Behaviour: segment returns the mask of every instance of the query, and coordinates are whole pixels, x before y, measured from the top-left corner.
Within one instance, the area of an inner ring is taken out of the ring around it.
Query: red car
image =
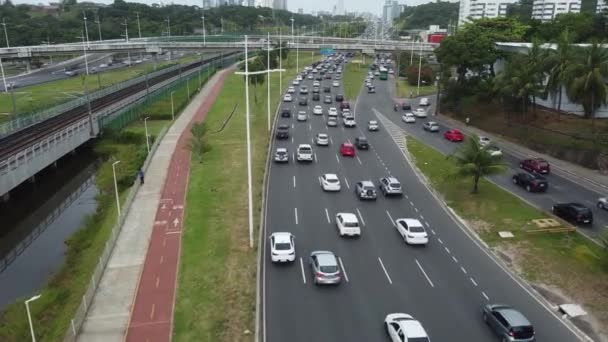
[[[347,108],[350,109],[350,105],[347,101],[343,101],[340,105],[340,109],[342,110]]]
[[[520,162],[519,167],[530,172],[534,172],[542,174],[550,174],[550,167],[549,163],[545,160],[541,158],[532,158],[530,159],[525,159]]]
[[[445,140],[446,139],[452,142],[462,142],[464,139],[464,134],[460,131],[456,129],[452,129],[447,131],[444,133]]]
[[[340,152],[342,156],[349,156],[354,157],[355,155],[355,148],[353,144],[349,143],[342,143],[340,147]]]

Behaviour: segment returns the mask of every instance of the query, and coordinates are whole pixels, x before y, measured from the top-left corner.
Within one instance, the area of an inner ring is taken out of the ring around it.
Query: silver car
[[[315,285],[324,284],[339,284],[341,281],[341,274],[336,256],[330,251],[313,251],[310,256],[310,263],[313,275],[313,281]]]
[[[423,124],[423,129],[430,132],[439,132],[440,129],[438,123],[437,123],[433,121],[430,121]]]

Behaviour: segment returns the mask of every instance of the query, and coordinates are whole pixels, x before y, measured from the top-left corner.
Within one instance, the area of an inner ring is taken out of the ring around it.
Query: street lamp
[[[3,17],[2,21],[1,25],[2,25],[4,30],[5,36],[7,47],[8,48],[10,48],[9,39],[8,40],[7,26],[5,22],[5,20]]]
[[[282,35],[281,28],[279,28],[279,69],[282,70]],[[282,95],[282,71],[280,71],[279,74],[279,95]]]
[[[298,73],[300,73],[299,64],[299,39],[300,31],[298,31],[298,34],[296,42],[296,69]]]
[[[88,29],[86,13],[83,9],[83,16],[85,31],[87,46],[87,47],[90,46],[88,35]]]
[[[205,47],[206,45],[206,38],[205,21],[205,16],[203,15],[201,16],[203,28],[203,41]]]
[[[294,21],[295,21],[293,17],[291,19],[290,17],[291,25],[292,41],[293,44],[295,42],[294,29]]]
[[[172,119],[174,122],[175,118],[174,105],[174,100],[173,96],[175,91],[171,91],[170,95],[171,99],[171,107]]]
[[[150,117],[149,116],[144,118],[145,133],[146,137],[147,152],[149,153],[150,151],[149,137],[147,125],[147,121]]]
[[[127,43],[129,41],[128,30],[128,25],[127,18],[124,18],[124,23],[123,21],[122,25],[125,26],[125,35],[124,35]]]
[[[167,33],[169,38],[171,37],[170,26],[170,19],[168,16],[165,20],[166,23],[167,21]]]
[[[139,12],[136,12],[137,21],[138,29],[138,37],[141,38],[141,32],[140,23]]]
[[[120,217],[121,213],[119,197],[118,188],[117,184],[116,173],[115,169],[116,165],[120,163],[120,160],[118,160],[113,163],[112,164],[113,176],[115,192],[116,202],[117,207],[118,217]]]
[[[82,39],[83,53],[84,53],[85,67],[86,75],[89,75],[88,61],[86,45],[85,44],[85,38],[84,33],[85,32],[81,31],[81,36],[76,38],[80,38]]]
[[[419,43],[419,66],[418,75],[417,92],[417,96],[421,95],[420,94],[420,88],[421,78],[420,80],[421,72],[421,68],[422,50],[422,45],[423,44]]]
[[[26,310],[28,318],[32,340],[32,342],[36,342],[36,338],[35,335],[29,307],[29,303],[34,301],[40,298],[42,296],[40,295],[36,295],[25,301]]]
[[[98,15],[97,13],[96,18],[94,22],[97,24],[98,27],[99,41],[103,41],[102,40],[101,25],[99,16]]]

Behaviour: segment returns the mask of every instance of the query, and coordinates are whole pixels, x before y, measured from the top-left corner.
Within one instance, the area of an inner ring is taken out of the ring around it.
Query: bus
[[[380,67],[379,72],[380,73],[379,78],[381,80],[387,80],[388,76],[388,70],[384,67]]]

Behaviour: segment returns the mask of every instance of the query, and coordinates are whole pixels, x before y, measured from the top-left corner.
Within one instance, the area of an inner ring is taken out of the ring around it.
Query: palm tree
[[[573,52],[574,52],[572,44],[573,38],[568,29],[565,29],[560,35],[557,41],[557,45],[555,50],[550,50],[549,55],[545,61],[545,69],[548,73],[548,81],[545,90],[552,95],[554,99],[557,95],[557,104],[558,118],[561,113],[562,95],[564,86],[566,85],[566,70],[571,63],[574,56]]]
[[[606,104],[608,97],[608,90],[605,80],[608,79],[608,50],[604,48],[595,40],[590,46],[582,49],[573,63],[566,69],[567,79],[567,93],[569,98],[573,101],[583,106],[585,116],[592,119],[592,125],[595,126],[595,112],[602,104]]]
[[[474,181],[472,193],[474,194],[478,193],[478,182],[481,177],[501,173],[506,171],[506,165],[501,162],[501,157],[493,156],[489,153],[487,149],[480,144],[478,135],[473,135],[466,138],[464,145],[459,148],[452,154],[447,157],[452,160],[457,164],[458,170],[458,175],[462,177],[473,177],[473,181]]]

